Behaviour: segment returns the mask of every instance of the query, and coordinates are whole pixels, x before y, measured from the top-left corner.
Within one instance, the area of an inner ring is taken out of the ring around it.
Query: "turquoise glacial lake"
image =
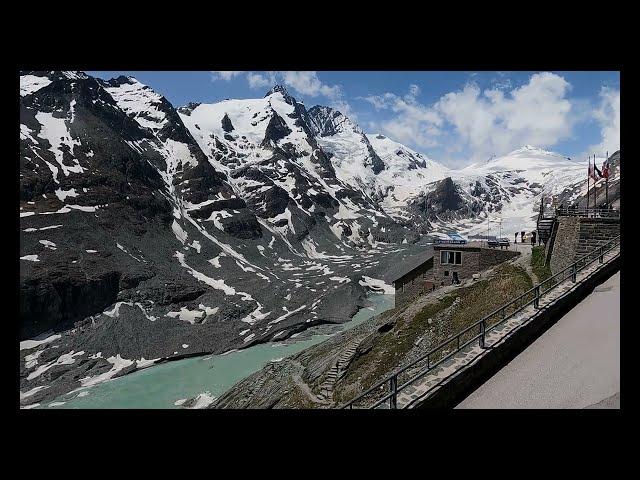
[[[88,388],[82,388],[66,394],[51,402],[42,404],[37,408],[104,409],[151,409],[182,408],[174,402],[195,397],[201,394],[218,397],[228,390],[236,383],[262,368],[270,362],[278,361],[325,340],[335,333],[311,333],[315,331],[321,332],[327,328],[316,327],[297,337],[280,342],[261,344],[245,349],[218,355],[209,355],[168,362],[131,373]],[[353,327],[394,306],[394,295],[372,294],[367,297],[372,305],[359,310],[350,321],[337,327],[335,331],[342,331]]]

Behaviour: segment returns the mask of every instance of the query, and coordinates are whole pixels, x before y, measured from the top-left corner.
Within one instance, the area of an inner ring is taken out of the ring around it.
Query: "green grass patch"
[[[531,261],[531,266],[534,273],[537,277],[540,283],[552,276],[551,267],[545,264],[545,257],[544,246],[536,246],[532,248]]]
[[[509,264],[503,264],[496,269],[494,277],[489,280],[482,281],[468,287],[460,296],[461,301],[459,306],[452,315],[450,321],[452,328],[452,334],[459,332],[486,316],[533,287],[533,283],[525,269]],[[479,333],[479,329],[472,329],[461,339],[462,343]],[[499,318],[491,318],[487,323],[488,328],[499,321]],[[507,313],[518,307],[514,306]]]
[[[363,390],[367,389],[387,375],[398,366],[404,357],[412,348],[415,342],[428,328],[428,320],[452,304],[456,297],[449,295],[438,301],[425,307],[410,320],[404,316],[398,319],[396,324],[392,330],[379,335],[372,348],[367,354],[356,359],[350,366],[343,380],[345,385],[358,380]],[[334,397],[339,401],[347,400],[340,397],[341,392],[337,391]]]
[[[404,316],[398,320],[394,328],[376,337],[370,351],[353,362],[343,380],[343,385],[349,393],[342,398],[340,388],[335,393],[335,399],[341,402],[353,398],[353,389],[348,387],[358,382],[362,392],[388,375],[402,363],[406,355],[414,347],[414,342],[428,331],[432,332],[428,338],[429,343],[434,347],[483,318],[533,286],[531,278],[523,268],[509,264],[503,264],[496,268],[492,278],[474,283],[467,287],[456,290],[435,303],[426,306],[412,318],[408,319]],[[459,304],[448,317],[429,325],[428,321],[452,304],[456,298],[460,299]],[[452,342],[431,357],[432,364],[446,355],[456,347],[456,342]],[[479,334],[479,329],[472,328],[461,339],[461,344]],[[496,323],[501,319],[497,318],[489,322],[487,327]]]

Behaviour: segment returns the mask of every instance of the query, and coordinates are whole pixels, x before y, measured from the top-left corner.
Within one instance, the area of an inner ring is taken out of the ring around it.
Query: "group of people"
[[[518,243],[517,240],[519,233],[521,237],[521,243],[525,243],[526,237],[527,235],[525,231],[520,231],[522,232],[515,232],[515,238],[514,243]],[[529,233],[529,236],[531,244],[531,245],[535,245],[536,243],[537,231],[533,231]]]

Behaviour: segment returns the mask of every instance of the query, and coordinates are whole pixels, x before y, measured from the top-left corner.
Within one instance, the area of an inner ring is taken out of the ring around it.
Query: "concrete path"
[[[593,293],[571,310],[524,351],[457,406],[459,408],[619,408],[620,368],[620,276],[619,272],[596,288]]]

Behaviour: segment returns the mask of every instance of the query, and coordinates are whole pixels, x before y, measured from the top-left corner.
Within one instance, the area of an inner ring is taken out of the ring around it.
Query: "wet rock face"
[[[151,300],[160,305],[166,306],[195,300],[201,296],[207,291],[205,287],[191,282],[186,282],[185,279],[177,278],[173,278],[166,281],[161,284],[155,283],[149,286],[144,289],[144,299]]]
[[[43,269],[35,275],[24,279],[20,286],[20,337],[24,339],[33,337],[49,330],[56,329],[71,325],[75,321],[102,310],[115,302],[118,294],[121,273],[113,270],[98,272],[91,272],[88,276],[81,269],[61,265],[56,267]]]

